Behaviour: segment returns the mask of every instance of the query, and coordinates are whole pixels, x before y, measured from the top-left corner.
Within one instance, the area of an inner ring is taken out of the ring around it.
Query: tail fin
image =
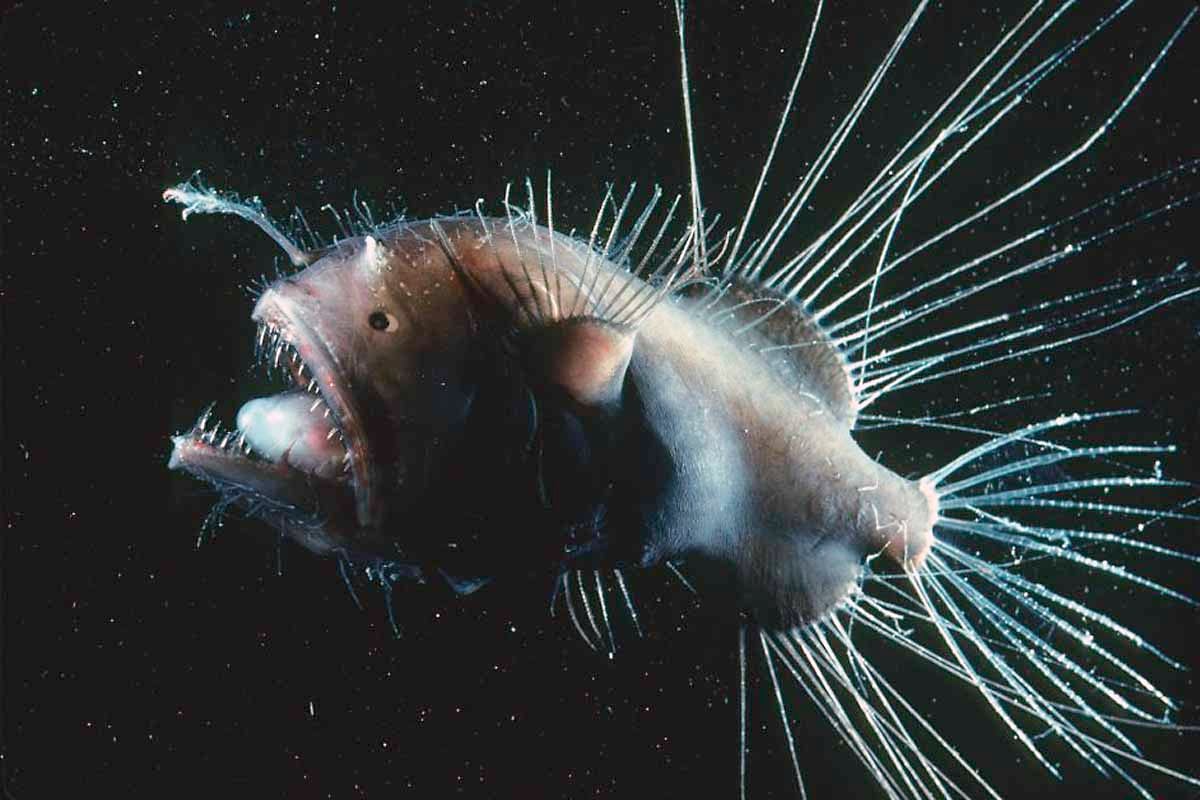
[[[871,633],[974,688],[1027,752],[1056,777],[1064,746],[1101,774],[1122,778],[1136,793],[1150,798],[1146,772],[1200,787],[1200,779],[1164,764],[1143,748],[1154,731],[1195,730],[1171,722],[1178,705],[1160,675],[1188,668],[1138,630],[1130,589],[1194,615],[1197,600],[1163,581],[1155,572],[1170,562],[1200,563],[1200,555],[1150,541],[1145,533],[1166,520],[1200,521],[1194,509],[1200,502],[1191,484],[1162,476],[1159,458],[1174,451],[1173,445],[1086,442],[1105,426],[1134,412],[1119,411],[1061,416],[990,437],[924,478],[922,486],[935,493],[938,508],[933,545],[922,564],[909,563],[902,574],[872,573],[865,578],[861,590],[832,616],[797,631],[757,632],[781,713],[785,711],[776,673],[791,674],[891,798],[970,793],[960,780],[993,797],[1001,795],[965,750],[978,737],[938,726],[936,705],[921,702],[927,695],[898,655],[880,659]],[[1141,495],[1148,488],[1177,496],[1155,506]]]

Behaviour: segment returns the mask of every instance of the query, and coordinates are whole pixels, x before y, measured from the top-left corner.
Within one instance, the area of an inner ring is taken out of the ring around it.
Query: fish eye
[[[396,331],[399,325],[397,318],[390,313],[379,310],[370,314],[368,321],[371,328],[378,331],[391,332]]]

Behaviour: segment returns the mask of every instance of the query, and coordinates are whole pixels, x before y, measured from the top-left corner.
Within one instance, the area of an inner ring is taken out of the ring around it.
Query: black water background
[[[504,586],[460,602],[411,590],[397,596],[407,636],[393,641],[377,595],[359,615],[330,564],[285,547],[282,578],[269,534],[233,521],[199,551],[193,542],[209,498],[194,485],[164,470],[169,437],[214,398],[228,415],[247,394],[251,329],[245,284],[281,261],[258,230],[228,218],[180,219],[159,192],[199,168],[212,185],[258,195],[279,215],[298,205],[327,234],[336,230],[321,204],[348,206],[355,191],[381,209],[393,200],[417,217],[499,199],[505,182],[553,169],[558,217],[585,228],[606,181],[686,186],[672,14],[653,3],[622,11],[577,6],[429,4],[376,12],[338,2],[247,11],[228,5],[119,4],[82,11],[24,2],[2,16],[3,146],[4,541],[3,781],[17,800],[97,793],[141,797],[733,796],[736,786],[733,635],[713,609],[693,608],[680,586],[652,578],[634,585],[660,633],[645,643],[625,643],[613,662],[591,655],[562,620],[547,620],[540,588]],[[735,218],[755,179],[809,19],[807,8],[725,8],[696,3],[690,32],[705,202]],[[1073,357],[1012,369],[1018,385],[1065,386],[1040,411],[1142,406],[1151,414],[1117,433],[1180,441],[1173,472],[1199,479],[1194,304],[1078,349]],[[1048,92],[913,225],[933,225],[1068,147],[1109,109],[1189,6],[1167,1],[1140,8]],[[1194,28],[1088,166],[1023,208],[1028,223],[1196,154],[1197,34]],[[908,12],[865,6],[830,12],[779,175],[800,174]],[[855,139],[871,155],[896,142],[1017,7],[998,15],[939,10],[922,31],[884,105]],[[1097,796],[1126,796],[1072,762],[1065,786],[1047,779],[974,702],[964,702],[959,729],[970,733],[981,768],[1015,795],[1042,796],[1084,787]],[[1160,273],[1196,253],[1194,208],[1101,251],[1085,267],[1100,277]],[[875,796],[876,791],[820,720],[803,714],[802,755],[815,795]],[[751,797],[789,797],[787,755],[758,677]],[[1123,589],[1116,602],[1186,662],[1196,630],[1194,610]],[[904,399],[909,413],[1002,396],[1008,384],[981,374]],[[826,208],[866,173],[851,160],[830,175]],[[1154,753],[1185,768],[1196,740],[1168,736]],[[1196,585],[1195,571],[1169,564],[1158,568],[1185,589]],[[1197,699],[1193,677],[1164,677],[1183,698]],[[920,461],[923,437],[888,444]],[[1185,543],[1195,530],[1181,525],[1163,534]],[[1195,795],[1165,783],[1162,796]]]

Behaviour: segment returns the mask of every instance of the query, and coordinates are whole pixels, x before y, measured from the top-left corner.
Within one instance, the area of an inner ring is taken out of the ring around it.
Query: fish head
[[[414,230],[397,229],[383,241],[369,235],[347,239],[330,248],[301,272],[276,280],[261,293],[254,308],[259,359],[291,384],[286,392],[250,400],[238,412],[236,429],[223,436],[211,434],[204,423],[177,437],[170,465],[204,478],[216,486],[293,523],[309,520],[311,550],[361,550],[381,541],[383,521],[420,497],[432,475],[431,462],[443,457],[470,410],[475,393],[470,367],[477,325],[460,281],[436,243]]]

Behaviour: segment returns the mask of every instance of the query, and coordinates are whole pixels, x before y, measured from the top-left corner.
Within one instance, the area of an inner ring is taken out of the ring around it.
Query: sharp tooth
[[[310,413],[316,410],[316,409],[322,402],[319,396],[312,404],[309,409]]]
[[[258,334],[258,346],[261,348],[264,344],[266,339],[267,331],[267,326],[264,324],[260,324]]]
[[[275,349],[273,359],[274,367],[278,368],[279,364],[280,357],[282,349],[278,344]]]
[[[236,442],[237,447],[240,449],[247,449],[244,432],[239,432]]]
[[[329,408],[326,408],[324,412],[324,418],[328,418],[330,414],[330,412]]]
[[[197,423],[198,428],[202,432],[204,431],[207,423],[215,406],[215,402],[209,405],[202,414]]]
[[[221,449],[226,449],[232,436],[232,432],[227,432],[221,441],[220,445]]]
[[[317,382],[314,376],[309,382],[307,386],[307,390],[312,393],[318,394],[317,386]]]
[[[214,429],[214,431],[210,431],[201,436],[201,440],[209,444],[212,444],[215,438],[216,432]]]
[[[331,428],[326,437],[327,440],[331,439],[334,435],[338,433],[337,428]]]

